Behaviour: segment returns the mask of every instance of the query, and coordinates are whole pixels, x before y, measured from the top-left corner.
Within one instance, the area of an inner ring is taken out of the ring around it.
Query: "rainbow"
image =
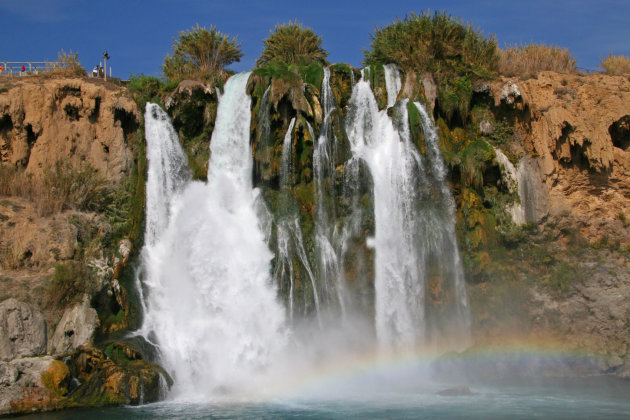
[[[558,342],[531,341],[527,343],[519,342],[512,342],[473,347],[460,353],[441,354],[435,351],[421,350],[407,351],[385,356],[377,351],[371,351],[350,355],[315,366],[310,366],[292,372],[280,381],[276,381],[266,392],[267,398],[271,399],[312,394],[314,392],[340,387],[344,384],[358,384],[377,378],[393,378],[406,375],[418,375],[427,383],[465,377],[465,372],[492,375],[516,375],[520,374],[524,377],[534,377],[538,375],[549,377],[593,376],[601,374],[601,367],[605,357],[586,350],[569,349]]]

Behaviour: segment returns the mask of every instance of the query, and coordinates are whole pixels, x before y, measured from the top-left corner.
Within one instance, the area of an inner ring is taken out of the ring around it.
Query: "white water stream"
[[[250,73],[241,73],[229,79],[220,101],[211,142],[211,154],[207,183],[191,182],[178,194],[164,197],[159,194],[147,196],[147,214],[153,206],[162,206],[164,199],[170,200],[168,217],[148,221],[147,232],[157,232],[155,242],[147,242],[143,254],[147,273],[144,282],[148,289],[146,314],[143,328],[145,335],[155,340],[160,347],[163,365],[175,378],[174,393],[191,398],[195,395],[205,396],[237,389],[241,392],[256,385],[256,380],[272,362],[273,358],[286,344],[284,309],[277,300],[275,287],[270,280],[270,262],[272,255],[268,249],[255,212],[256,193],[252,186],[252,156],[249,141],[250,119],[250,98],[244,91]],[[149,149],[161,148],[169,132],[147,111],[147,140]],[[149,173],[162,170],[150,161]]]
[[[205,398],[225,393],[247,396],[257,392],[272,378],[285,380],[298,366],[311,371],[323,359],[336,360],[349,336],[358,335],[361,343],[367,333],[342,322],[322,323],[321,312],[337,306],[345,316],[343,261],[348,251],[348,237],[357,233],[361,222],[358,199],[360,165],[366,165],[373,187],[375,236],[367,241],[374,250],[374,323],[380,348],[387,353],[426,347],[457,350],[466,344],[470,324],[462,268],[455,238],[455,206],[446,178],[447,171],[439,151],[436,130],[423,106],[396,99],[400,88],[400,77],[395,67],[385,67],[389,102],[394,118],[378,107],[368,81],[362,79],[354,86],[346,118],[346,129],[353,156],[345,163],[342,193],[350,199],[343,221],[336,225],[335,161],[337,142],[331,124],[336,105],[329,84],[330,72],[326,69],[322,91],[324,120],[312,155],[316,201],[313,249],[308,255],[293,195],[293,135],[296,119],[292,119],[283,141],[279,185],[282,208],[272,216],[252,181],[253,162],[250,144],[251,100],[245,91],[249,72],[230,77],[220,98],[210,149],[211,153],[207,183],[191,181],[185,155],[165,113],[156,105],[148,104],[145,117],[148,161],[146,242],[142,253],[144,270],[145,318],[141,334],[160,346],[162,364],[175,377],[174,395]],[[290,340],[285,313],[292,322],[295,315],[296,260],[308,275],[299,281],[311,284],[319,332],[304,331],[300,343]],[[427,153],[422,156],[410,136],[407,106],[415,106],[421,116]],[[272,279],[269,241],[274,224],[277,231],[273,279],[279,284],[289,285],[286,310],[278,300],[278,291]]]
[[[354,86],[346,127],[354,155],[365,161],[371,173],[374,186],[375,236],[371,242],[375,250],[375,325],[379,344],[385,351],[398,351],[423,346],[460,347],[466,344],[469,320],[463,275],[455,237],[454,203],[445,180],[446,171],[437,146],[437,134],[424,109],[416,104],[421,114],[428,152],[427,159],[420,156],[415,145],[411,142],[407,111],[407,99],[394,104],[398,117],[396,125],[385,109],[380,111],[368,81],[362,79]],[[440,311],[442,316],[431,316],[427,289],[430,276],[436,277],[434,287],[454,294],[454,303],[449,311]],[[392,69],[386,67],[387,88],[400,89],[399,78],[391,75]],[[394,101],[399,91],[388,91],[388,98]]]

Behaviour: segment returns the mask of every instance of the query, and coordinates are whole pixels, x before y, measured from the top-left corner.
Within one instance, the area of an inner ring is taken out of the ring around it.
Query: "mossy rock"
[[[95,348],[83,347],[75,351],[70,355],[68,364],[73,375],[78,379],[81,385],[68,397],[77,404],[90,407],[111,406],[156,402],[163,398],[162,379],[171,387],[173,381],[166,372],[159,366],[144,360],[130,360],[125,354],[126,363],[121,366],[108,358],[105,353]]]
[[[339,64],[334,64],[329,67],[331,72],[330,81],[331,90],[335,99],[336,106],[338,110],[342,115],[348,104],[352,94],[353,82],[360,80],[360,73],[350,66],[343,63],[337,63]]]
[[[385,79],[385,73],[383,65],[370,65],[366,71],[367,75],[367,79],[370,83],[370,86],[374,94],[377,103],[380,110],[387,108],[387,91]]]
[[[306,66],[302,66],[298,68],[298,72],[304,82],[313,86],[319,89],[321,87],[324,75],[323,65],[319,62],[315,61]]]
[[[72,378],[70,370],[66,364],[59,360],[53,360],[47,370],[42,373],[41,376],[42,384],[48,389],[52,391],[59,396],[64,396],[68,394],[70,382]]]
[[[441,78],[438,87],[437,107],[440,115],[448,121],[450,126],[463,126],[468,121],[473,92],[472,83],[468,77],[464,76],[461,77],[453,76],[450,78]]]
[[[413,102],[409,101],[407,104],[407,108],[409,123],[410,132],[412,140],[416,145],[419,151],[424,155],[426,154],[426,148],[425,139],[421,116],[419,111],[416,106]]]

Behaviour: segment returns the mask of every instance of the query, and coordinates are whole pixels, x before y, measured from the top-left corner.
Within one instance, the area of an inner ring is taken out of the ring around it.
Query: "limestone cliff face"
[[[131,210],[136,195],[143,197],[141,170],[137,169],[138,149],[142,147],[136,132],[141,122],[141,116],[134,101],[124,88],[110,83],[82,78],[59,78],[30,77],[0,81],[0,287],[0,415],[49,410],[78,405],[101,405],[116,401],[120,404],[137,403],[144,398],[141,382],[149,377],[153,401],[160,397],[159,368],[141,360],[141,354],[121,355],[116,364],[93,346],[97,332],[105,333],[127,327],[130,308],[125,285],[118,281],[135,245],[130,239],[134,221],[141,223],[143,200],[136,203],[141,212]],[[98,354],[107,367],[99,373],[100,380],[109,384],[98,390],[70,384],[72,376],[88,375],[80,381],[91,384],[85,363],[68,368],[62,360],[71,354],[83,360],[87,354]],[[133,359],[138,366],[132,368],[120,367]]]
[[[629,217],[630,177],[630,81],[624,77],[601,75],[580,76],[543,72],[536,78],[523,81],[499,81],[492,86],[495,106],[514,110],[523,136],[520,142],[525,154],[534,157],[535,163],[528,172],[542,183],[538,189],[547,197],[535,212],[537,221],[543,218],[571,217],[579,224],[583,234],[592,242],[604,237],[620,239],[622,245],[630,245],[630,231],[624,220]]]
[[[630,254],[630,148],[630,82],[627,78],[602,75],[565,75],[544,71],[531,80],[498,80],[491,85],[492,105],[497,116],[508,118],[515,126],[514,141],[501,146],[517,161],[520,195],[526,221],[533,224],[539,233],[534,234],[529,245],[534,251],[519,262],[510,284],[512,290],[502,289],[500,273],[494,273],[500,280],[486,282],[470,287],[480,317],[515,317],[510,328],[519,328],[520,334],[557,339],[566,348],[596,352],[603,355],[600,370],[626,377],[630,376]],[[480,340],[493,339],[506,332],[492,331],[491,322],[486,318],[477,324]],[[494,306],[491,288],[503,295],[503,306],[513,304],[509,312]],[[565,283],[560,292],[552,287],[555,281]],[[509,298],[510,293],[524,293],[520,298]]]
[[[132,99],[108,85],[78,78],[46,79],[29,78],[4,85],[0,96],[0,162],[12,164],[26,168],[28,173],[40,175],[43,168],[49,167],[59,160],[76,164],[88,162],[110,181],[119,182],[130,170],[133,157],[124,137],[136,130],[140,118],[137,108]]]

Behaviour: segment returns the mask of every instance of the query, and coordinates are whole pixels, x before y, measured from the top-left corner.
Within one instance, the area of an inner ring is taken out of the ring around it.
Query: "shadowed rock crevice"
[[[626,115],[620,119],[612,124],[608,129],[614,146],[627,151],[630,146],[630,115]]]

